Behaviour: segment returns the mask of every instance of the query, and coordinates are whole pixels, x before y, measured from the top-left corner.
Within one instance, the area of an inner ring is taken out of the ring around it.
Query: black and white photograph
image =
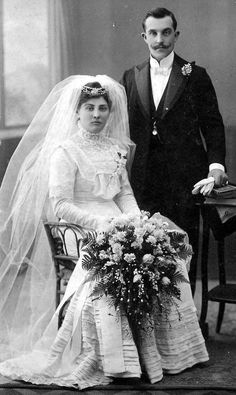
[[[236,15],[236,0],[0,0],[0,395],[61,395],[73,393],[96,394],[224,395],[236,393],[236,71],[235,65],[236,43],[235,25]]]

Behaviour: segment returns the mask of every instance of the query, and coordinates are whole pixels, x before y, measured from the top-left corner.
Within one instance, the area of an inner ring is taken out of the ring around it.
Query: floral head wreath
[[[105,88],[101,87],[102,88],[90,87],[85,85],[84,87],[83,85],[81,92],[86,94],[87,95],[92,97],[97,96],[102,96],[106,94],[108,94],[108,92]]]

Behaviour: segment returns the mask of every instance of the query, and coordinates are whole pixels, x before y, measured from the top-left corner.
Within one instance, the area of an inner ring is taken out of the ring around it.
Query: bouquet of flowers
[[[180,261],[191,256],[191,246],[185,242],[186,233],[179,230],[169,230],[167,222],[163,221],[161,216],[157,214],[150,218],[149,212],[142,212],[140,217],[128,215],[123,215],[110,221],[103,232],[89,235],[85,249],[87,253],[84,257],[82,263],[84,269],[91,271],[92,277],[96,282],[92,295],[97,298],[105,294],[108,298],[109,302],[114,304],[115,308],[125,313],[133,326],[142,326],[158,309],[158,314],[164,313],[168,316],[168,312],[171,305],[176,305],[181,296],[178,286],[179,281],[187,281],[182,272]]]

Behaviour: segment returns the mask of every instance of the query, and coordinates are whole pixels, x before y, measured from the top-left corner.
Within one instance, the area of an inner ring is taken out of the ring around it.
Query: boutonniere
[[[192,65],[191,63],[187,63],[186,65],[185,63],[181,69],[183,75],[185,76],[189,76],[191,74],[192,70]]]

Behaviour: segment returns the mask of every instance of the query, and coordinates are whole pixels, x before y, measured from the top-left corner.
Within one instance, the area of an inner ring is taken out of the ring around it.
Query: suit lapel
[[[142,105],[142,109],[145,116],[149,118],[150,116],[150,77],[149,64],[149,60],[139,66],[138,65],[135,69],[135,79],[138,92]]]
[[[181,67],[187,63],[176,55],[175,56],[169,81],[167,86],[162,115],[161,117],[163,118],[173,106],[176,102],[180,96],[184,89],[187,83],[188,79],[188,77],[184,76],[182,73]]]
[[[175,54],[172,70],[170,76],[167,87],[165,93],[163,109],[161,117],[162,118],[166,115],[176,102],[182,93],[188,81],[188,77],[184,76],[181,69],[184,64],[189,63]],[[135,79],[138,92],[140,100],[142,105],[141,107],[146,118],[150,118],[151,109],[150,108],[150,91],[151,87],[150,80],[150,72],[149,59],[142,64],[135,68]]]

